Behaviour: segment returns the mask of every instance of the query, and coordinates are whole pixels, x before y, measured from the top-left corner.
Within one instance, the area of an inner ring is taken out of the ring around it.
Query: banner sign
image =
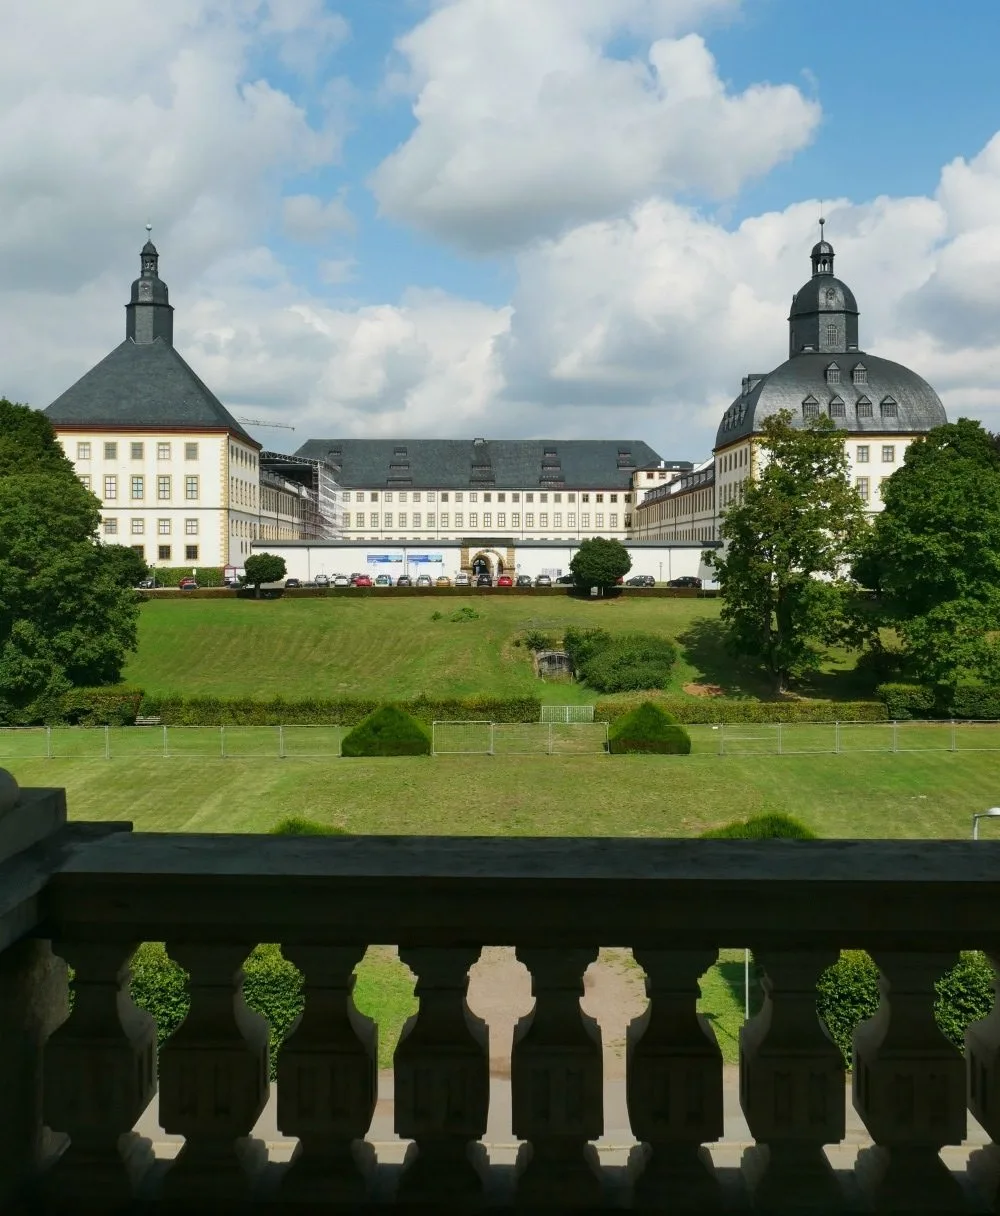
[[[367,563],[374,564],[396,563],[401,564],[403,560],[402,554],[369,554],[367,557]]]
[[[409,561],[412,563],[442,563],[443,559],[441,554],[409,554]]]

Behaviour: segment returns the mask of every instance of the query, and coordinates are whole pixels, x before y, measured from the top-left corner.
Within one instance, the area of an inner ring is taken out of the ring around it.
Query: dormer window
[[[826,370],[826,379],[828,384],[840,383],[840,371],[839,366],[835,363],[831,363]]]
[[[861,364],[856,364],[852,371],[852,380],[855,385],[864,384],[868,382],[868,373],[866,368]]]
[[[837,396],[830,401],[829,410],[829,414],[831,418],[846,418],[846,408],[845,403],[841,397]]]
[[[882,418],[895,418],[898,416],[897,403],[891,396],[887,396],[880,402],[880,410]]]
[[[873,406],[871,401],[866,397],[861,397],[857,403],[857,418],[873,418]]]
[[[804,418],[814,418],[819,416],[819,403],[817,399],[810,395],[802,401],[802,414]]]

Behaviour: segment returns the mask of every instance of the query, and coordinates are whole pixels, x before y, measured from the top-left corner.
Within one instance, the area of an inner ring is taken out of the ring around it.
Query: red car
[[[373,582],[370,576],[362,574],[355,577],[352,584],[356,587],[373,587]]]
[[[502,575],[497,579],[496,586],[499,587],[513,587],[513,578],[508,575]]]
[[[186,577],[180,580],[179,585],[179,590],[194,590],[198,589],[198,584],[195,578],[191,577]]]

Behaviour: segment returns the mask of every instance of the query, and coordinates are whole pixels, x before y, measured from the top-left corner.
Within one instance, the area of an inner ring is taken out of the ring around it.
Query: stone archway
[[[494,550],[479,550],[472,555],[470,562],[473,575],[486,574],[493,578],[504,573],[504,558]]]

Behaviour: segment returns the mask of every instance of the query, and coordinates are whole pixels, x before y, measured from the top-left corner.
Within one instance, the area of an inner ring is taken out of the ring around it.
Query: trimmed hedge
[[[66,724],[84,726],[129,725],[134,723],[144,695],[142,688],[122,684],[96,688],[77,688],[8,716],[0,716],[0,725],[25,726]]]
[[[897,682],[879,684],[876,689],[876,694],[884,703],[888,718],[895,720],[906,720],[914,718],[935,717],[935,695],[933,689],[919,684]]]
[[[829,722],[882,722],[888,720],[885,705],[877,701],[832,702],[826,701],[803,701],[765,702],[717,697],[698,698],[675,696],[653,697],[653,702],[680,722],[687,724]],[[642,703],[633,697],[613,700],[598,700],[595,705],[595,720],[612,723]]]
[[[987,685],[978,681],[967,681],[958,684],[951,696],[948,716],[958,718],[1000,720],[1000,687]]]
[[[359,724],[342,740],[341,753],[343,757],[381,757],[427,755],[431,754],[431,736],[422,723],[395,705],[384,705]]]
[[[1000,720],[1000,687],[973,680],[961,681],[953,690],[944,689],[936,690],[930,686],[913,683],[885,683],[878,686],[876,693],[885,704],[888,717],[901,720],[916,718],[942,718]]]
[[[150,576],[155,578],[157,585],[168,588],[177,588],[181,580],[192,576],[192,569],[195,569],[195,577],[200,587],[207,588],[221,587],[223,583],[224,571],[222,567],[200,567],[195,562],[181,567],[151,567]]]
[[[692,749],[689,735],[675,719],[653,702],[647,701],[615,722],[609,731],[609,749],[612,754],[628,754],[647,753],[688,755]]]
[[[146,716],[159,716],[165,725],[339,725],[356,726],[384,704],[379,699],[351,698],[324,699],[316,698],[289,700],[278,697],[266,700],[250,697],[217,698],[213,697],[176,698],[148,697],[142,701],[141,713]],[[427,724],[437,720],[457,721],[486,719],[499,723],[537,722],[540,718],[541,702],[537,697],[496,698],[487,696],[464,698],[431,698],[419,696],[410,700],[393,703],[402,711]]]

